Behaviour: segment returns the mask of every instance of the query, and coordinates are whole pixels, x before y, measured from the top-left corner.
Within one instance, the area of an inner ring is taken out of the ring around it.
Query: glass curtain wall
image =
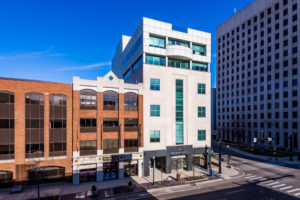
[[[176,144],[183,144],[183,80],[178,80],[177,78],[176,83]]]

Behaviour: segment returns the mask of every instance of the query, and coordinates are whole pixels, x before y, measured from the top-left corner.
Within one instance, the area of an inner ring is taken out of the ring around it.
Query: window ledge
[[[8,159],[4,160],[0,160],[0,163],[11,163],[15,162],[15,159]]]

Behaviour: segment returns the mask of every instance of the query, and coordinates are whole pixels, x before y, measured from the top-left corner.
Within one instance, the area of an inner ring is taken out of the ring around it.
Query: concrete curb
[[[168,189],[173,189],[184,187],[189,185],[193,183],[189,183],[189,184],[178,185],[161,188],[157,188],[149,189],[146,191],[150,193],[152,192],[155,192]],[[196,185],[196,186],[215,182],[223,181],[223,178],[219,178],[217,179],[204,181],[195,183]]]

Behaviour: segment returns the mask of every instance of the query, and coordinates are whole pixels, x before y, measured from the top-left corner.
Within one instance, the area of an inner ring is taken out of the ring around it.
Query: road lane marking
[[[273,180],[267,180],[269,181],[260,182],[263,184],[271,182],[273,182]]]
[[[299,191],[300,189],[300,188],[296,188],[298,189],[295,189],[287,191],[287,193],[296,192],[294,191]]]
[[[245,176],[250,176],[254,174],[248,174]]]
[[[278,184],[280,185],[271,186],[274,188],[285,186],[287,184]]]
[[[240,190],[239,190],[231,192],[226,193],[226,195],[237,193],[245,190],[242,189]]]
[[[265,184],[268,185],[274,185],[280,183],[278,182],[272,182],[274,183]]]
[[[280,188],[280,190],[285,190],[293,187],[291,186],[286,186],[288,187]]]
[[[262,178],[263,177],[257,177],[249,179],[250,181]]]
[[[300,196],[300,193],[295,193],[297,194],[293,194],[296,196]]]

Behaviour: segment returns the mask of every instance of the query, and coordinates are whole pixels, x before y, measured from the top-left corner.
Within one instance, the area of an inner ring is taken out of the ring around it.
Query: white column
[[[143,160],[138,160],[138,176],[141,177],[143,176]]]

